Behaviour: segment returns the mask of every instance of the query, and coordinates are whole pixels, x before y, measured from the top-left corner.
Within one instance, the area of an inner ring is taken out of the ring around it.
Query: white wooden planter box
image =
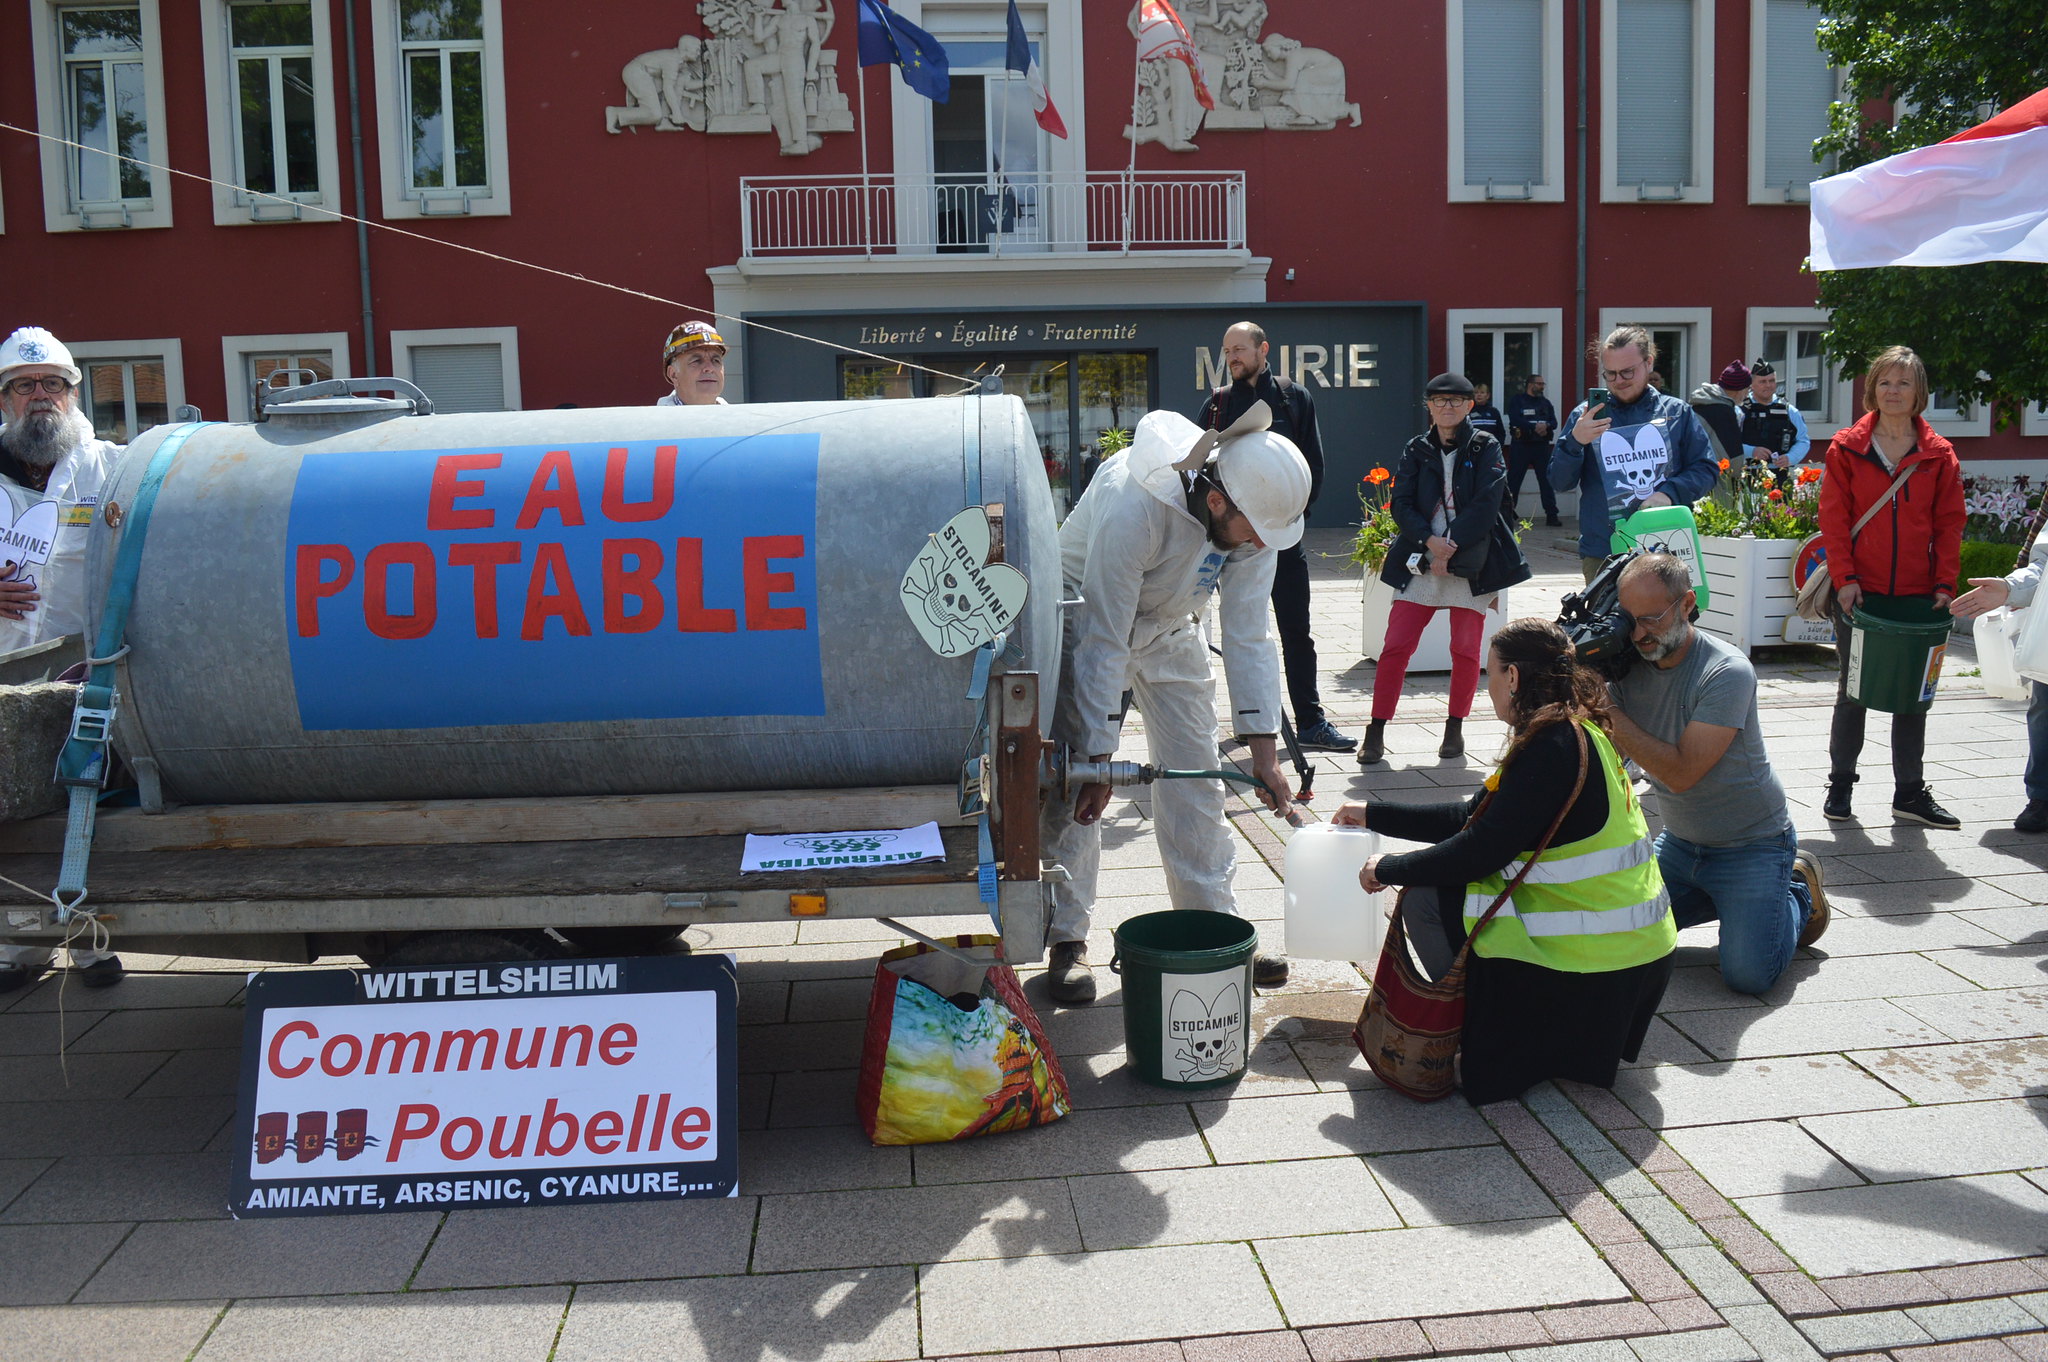
[[[1793,616],[1796,597],[1790,573],[1801,540],[1700,536],[1701,551],[1711,592],[1711,607],[1702,610],[1698,625],[1749,655],[1755,647],[1786,643],[1786,620]],[[1799,640],[1833,642],[1831,633]]]
[[[1370,571],[1364,578],[1362,606],[1362,651],[1365,659],[1377,662],[1383,650],[1390,608],[1398,594]],[[1431,619],[1424,631],[1408,667],[1409,672],[1448,672],[1451,668],[1449,611],[1439,610]],[[1499,595],[1496,609],[1486,612],[1482,632],[1481,657],[1500,623],[1506,619],[1510,592],[1502,591]]]

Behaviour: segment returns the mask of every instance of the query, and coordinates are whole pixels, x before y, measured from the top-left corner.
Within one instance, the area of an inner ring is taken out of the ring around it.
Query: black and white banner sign
[[[736,1195],[736,965],[728,955],[706,955],[380,970],[265,973],[252,978],[248,993],[237,1123],[243,1139],[229,1207],[236,1218]]]

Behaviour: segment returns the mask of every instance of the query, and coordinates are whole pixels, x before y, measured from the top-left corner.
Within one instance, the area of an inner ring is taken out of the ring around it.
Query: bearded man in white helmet
[[[86,541],[100,492],[120,447],[99,440],[77,406],[80,372],[64,344],[43,328],[24,326],[0,344],[0,532],[0,654],[85,630]],[[17,990],[41,974],[53,956],[47,947],[0,944],[0,994]],[[118,956],[75,948],[71,956],[81,982],[90,987],[110,986],[123,976]]]
[[[1151,763],[1164,769],[1213,769],[1217,762],[1216,686],[1199,621],[1213,593],[1219,601],[1219,638],[1236,734],[1247,742],[1266,806],[1280,812],[1288,788],[1277,757],[1282,692],[1278,651],[1268,608],[1277,551],[1299,541],[1312,482],[1307,460],[1289,440],[1266,431],[1271,411],[1260,401],[1224,432],[1204,431],[1175,412],[1155,411],[1140,421],[1131,448],[1099,471],[1061,529],[1064,587],[1083,604],[1065,613],[1065,648],[1051,736],[1081,759],[1109,760],[1117,748],[1126,691],[1143,714]],[[1091,1003],[1097,991],[1085,950],[1100,862],[1100,819],[1110,800],[1110,786],[1088,785],[1071,802],[1049,797],[1040,823],[1044,855],[1066,866],[1072,879],[1054,886],[1048,973],[1052,998],[1066,1005]],[[1234,856],[1220,780],[1166,780],[1153,785],[1153,812],[1173,908],[1234,913]],[[1254,961],[1254,983],[1271,986],[1286,982],[1285,956],[1261,953]]]

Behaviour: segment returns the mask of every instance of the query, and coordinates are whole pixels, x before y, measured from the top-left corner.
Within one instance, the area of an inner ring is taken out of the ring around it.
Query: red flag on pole
[[[1168,0],[1142,0],[1138,33],[1138,61],[1167,58],[1178,60],[1188,65],[1197,99],[1205,109],[1213,110],[1216,106],[1204,80],[1200,57],[1189,30]]]

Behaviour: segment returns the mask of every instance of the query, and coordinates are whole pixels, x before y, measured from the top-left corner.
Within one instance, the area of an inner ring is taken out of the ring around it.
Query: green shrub
[[[2002,577],[2013,570],[2019,547],[2010,543],[1995,543],[1979,541],[1965,541],[1961,547],[1961,565],[1957,587],[1959,592],[1968,589],[1967,583],[1973,578]]]

